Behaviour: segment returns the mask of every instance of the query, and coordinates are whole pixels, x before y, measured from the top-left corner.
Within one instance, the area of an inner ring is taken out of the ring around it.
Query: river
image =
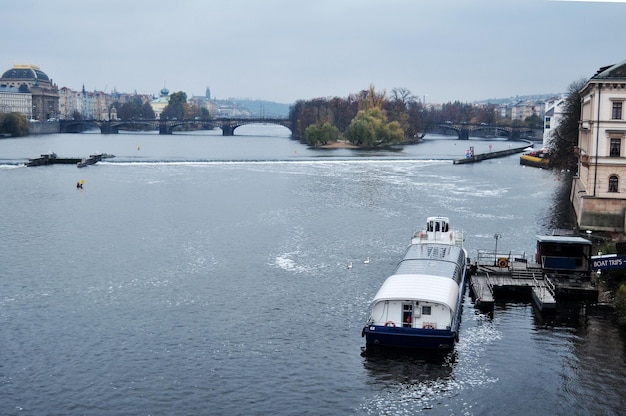
[[[506,140],[459,140],[428,135],[422,143],[390,150],[310,149],[289,137],[289,131],[277,126],[259,125],[238,128],[234,137],[224,137],[217,131],[173,134],[60,134],[0,140],[0,266],[0,413],[5,415],[110,414],[146,415],[199,414],[224,415],[431,415],[622,414],[626,402],[622,386],[626,377],[625,338],[607,318],[581,315],[562,322],[539,316],[527,300],[498,303],[493,313],[482,313],[465,297],[459,344],[443,361],[403,356],[361,356],[361,328],[367,318],[367,306],[384,279],[393,271],[412,235],[430,215],[444,215],[465,232],[465,244],[471,257],[480,249],[492,249],[499,232],[498,250],[533,255],[536,235],[572,226],[562,195],[564,175],[519,165],[519,155],[456,166],[451,160],[463,157],[471,144],[477,153],[510,147]],[[65,165],[25,168],[25,160],[52,151],[63,157],[82,157],[101,151],[116,157],[82,169]]]

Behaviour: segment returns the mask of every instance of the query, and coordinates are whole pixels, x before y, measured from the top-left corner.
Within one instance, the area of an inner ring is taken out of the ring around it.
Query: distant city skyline
[[[593,76],[598,68],[624,61],[622,26],[626,8],[623,2],[525,0],[468,2],[464,0],[358,0],[295,2],[283,0],[211,2],[190,0],[174,5],[165,0],[137,1],[132,8],[123,0],[84,3],[73,0],[58,0],[54,2],[9,2],[4,5],[0,35],[5,39],[0,67],[6,69],[17,63],[39,65],[61,87],[106,91],[134,91],[155,96],[164,85],[171,91],[183,91],[190,95],[202,95],[208,85],[214,98],[251,98],[286,103],[323,97],[344,97],[374,85],[378,91],[404,87],[432,104],[454,101],[471,102],[495,98],[565,91],[572,82]]]

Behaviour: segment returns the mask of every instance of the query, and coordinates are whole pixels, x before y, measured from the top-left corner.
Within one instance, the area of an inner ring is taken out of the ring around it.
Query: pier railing
[[[476,261],[478,265],[486,265],[495,266],[503,268],[508,268],[514,264],[512,263],[527,263],[526,252],[519,253],[515,253],[511,251],[505,253],[488,250],[478,249],[477,254]]]

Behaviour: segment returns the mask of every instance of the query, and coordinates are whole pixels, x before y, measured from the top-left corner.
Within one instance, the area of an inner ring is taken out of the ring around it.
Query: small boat
[[[543,148],[536,151],[530,151],[521,155],[520,158],[520,165],[524,165],[533,167],[544,168],[549,168],[550,161],[549,156],[549,153]]]
[[[362,334],[366,339],[366,350],[389,348],[409,350],[452,350],[458,339],[462,308],[463,297],[469,260],[463,245],[463,235],[461,230],[450,229],[448,217],[427,217],[426,228],[419,231],[414,234],[403,258],[392,275],[385,280],[371,302],[369,318],[362,330]]]

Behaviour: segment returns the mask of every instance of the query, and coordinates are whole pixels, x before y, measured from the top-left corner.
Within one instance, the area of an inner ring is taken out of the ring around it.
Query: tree
[[[155,119],[156,116],[152,107],[148,101],[147,101],[141,105],[139,113],[140,118],[147,119]]]
[[[182,120],[186,118],[190,113],[190,107],[187,103],[187,97],[186,93],[181,91],[173,93],[169,96],[168,106],[166,106],[161,114],[161,118],[172,119],[177,119]]]
[[[353,120],[346,133],[346,138],[352,143],[356,145],[368,147],[374,147],[399,143],[404,140],[404,133],[400,125],[397,121],[387,122],[387,118],[380,108],[372,108],[367,110],[361,110]]]
[[[562,119],[552,133],[550,153],[550,166],[555,169],[562,170],[569,170],[573,171],[576,169],[577,159],[575,152],[575,148],[578,144],[579,123],[581,115],[581,98],[580,91],[587,82],[584,78],[571,83],[568,88],[568,94],[565,99]]]
[[[0,133],[9,134],[13,137],[19,137],[23,136],[28,135],[29,131],[28,123],[26,117],[22,114],[14,112],[2,115],[0,126]]]
[[[117,111],[117,117],[122,120],[154,119],[155,115],[152,107],[149,102],[143,102],[140,96],[136,96],[121,105],[119,102],[113,103]]]
[[[374,85],[370,83],[369,89],[361,91],[359,98],[359,110],[365,110],[375,108],[383,108],[383,106],[387,100],[386,95],[386,91],[376,92]]]
[[[337,141],[339,134],[339,130],[328,122],[321,124],[315,124],[308,127],[305,131],[305,137],[306,143],[310,146],[314,146],[325,145],[331,141]]]
[[[524,119],[524,124],[528,126],[540,126],[542,125],[542,121],[540,117],[538,115],[534,114],[529,116]]]

